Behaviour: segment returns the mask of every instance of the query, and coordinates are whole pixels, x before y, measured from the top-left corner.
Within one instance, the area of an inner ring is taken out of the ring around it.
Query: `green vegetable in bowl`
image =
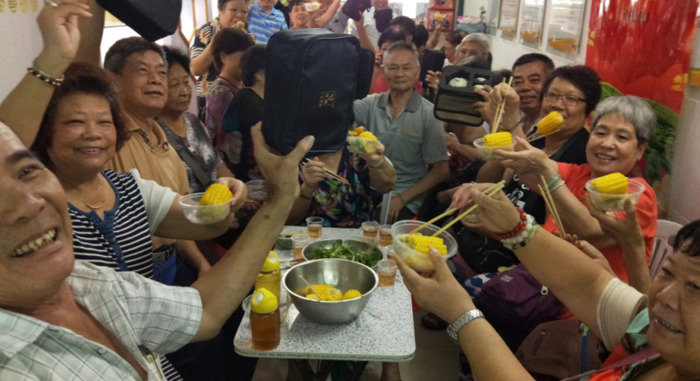
[[[370,251],[361,251],[356,248],[346,244],[344,244],[342,240],[336,240],[331,247],[319,247],[312,252],[309,259],[319,259],[326,258],[345,259],[355,261],[366,265],[373,268],[381,258],[382,260],[382,254],[375,247]]]

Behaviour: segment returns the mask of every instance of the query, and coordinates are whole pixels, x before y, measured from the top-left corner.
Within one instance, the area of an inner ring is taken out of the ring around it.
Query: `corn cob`
[[[627,177],[618,172],[599,177],[592,181],[591,185],[600,193],[607,194],[627,194],[628,188],[629,183]]]
[[[329,291],[327,290],[333,289],[333,286],[322,284],[316,284],[318,285],[313,285],[311,286],[314,290],[320,294],[322,292]],[[306,287],[304,290],[304,294],[313,294],[313,292],[310,287]]]
[[[431,246],[438,250],[443,256],[447,254],[446,247],[442,238],[418,235],[412,235],[408,237],[407,245],[416,251],[426,254],[428,254]]]
[[[352,136],[358,136],[362,133],[365,132],[365,128],[363,126],[359,126],[352,130],[347,133]]]
[[[499,133],[488,134],[483,137],[484,146],[494,147],[499,146],[504,146],[512,144],[512,135],[508,132],[497,132]]]
[[[316,290],[322,301],[338,301],[343,300],[343,293],[339,290],[330,286],[326,289],[320,290],[320,291],[314,286]],[[307,294],[306,293],[306,297],[310,299],[314,299],[318,300],[318,297],[312,292]]]
[[[349,289],[351,290],[346,291],[343,296],[343,300],[345,300],[357,298],[361,297],[362,295],[358,290],[354,289]]]
[[[213,205],[228,202],[233,196],[233,195],[227,186],[223,184],[219,183],[214,183],[208,187],[206,191],[202,197],[200,201],[200,205]]]
[[[561,114],[557,111],[553,111],[540,120],[537,125],[537,132],[542,135],[546,136],[558,130],[560,125],[563,123],[563,118]]]
[[[361,132],[358,136],[362,138],[374,140],[377,140],[377,137],[372,133],[368,131]]]

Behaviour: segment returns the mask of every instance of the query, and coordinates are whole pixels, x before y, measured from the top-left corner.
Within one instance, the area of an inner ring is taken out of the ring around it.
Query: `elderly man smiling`
[[[214,337],[248,292],[286,218],[297,191],[297,164],[312,145],[314,139],[306,138],[286,157],[275,156],[266,150],[259,125],[253,129],[255,151],[263,173],[279,172],[269,178],[270,195],[237,242],[220,262],[188,288],[169,287],[129,272],[122,273],[74,260],[71,221],[68,213],[66,196],[57,178],[27,149],[7,126],[0,122],[0,380],[22,379],[107,380],[160,379],[161,369],[152,355],[171,352],[192,341],[202,341]]]

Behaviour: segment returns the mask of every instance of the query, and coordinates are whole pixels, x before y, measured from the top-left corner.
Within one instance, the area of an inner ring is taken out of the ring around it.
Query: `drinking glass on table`
[[[378,222],[374,221],[367,221],[362,223],[363,241],[371,244],[376,245],[377,243],[377,238],[379,230],[379,226]]]
[[[397,263],[393,260],[382,260],[377,262],[377,270],[379,274],[379,287],[388,287],[394,285],[397,271]]]
[[[311,241],[311,238],[307,235],[299,234],[297,235],[293,235],[292,238],[293,251],[294,255],[294,260],[303,260],[302,251]]]
[[[381,225],[379,228],[379,245],[385,247],[390,245],[393,243],[393,239],[391,231],[391,225]]]
[[[322,217],[307,217],[306,220],[308,232],[310,237],[316,239],[321,238],[322,233],[323,219]]]

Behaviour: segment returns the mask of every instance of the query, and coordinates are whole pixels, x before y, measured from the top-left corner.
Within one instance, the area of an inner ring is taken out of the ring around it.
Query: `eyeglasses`
[[[562,101],[562,103],[568,106],[573,106],[580,102],[584,102],[587,100],[584,98],[582,98],[571,95],[562,95],[550,92],[546,92],[543,96],[544,99],[553,102],[560,100]]]

